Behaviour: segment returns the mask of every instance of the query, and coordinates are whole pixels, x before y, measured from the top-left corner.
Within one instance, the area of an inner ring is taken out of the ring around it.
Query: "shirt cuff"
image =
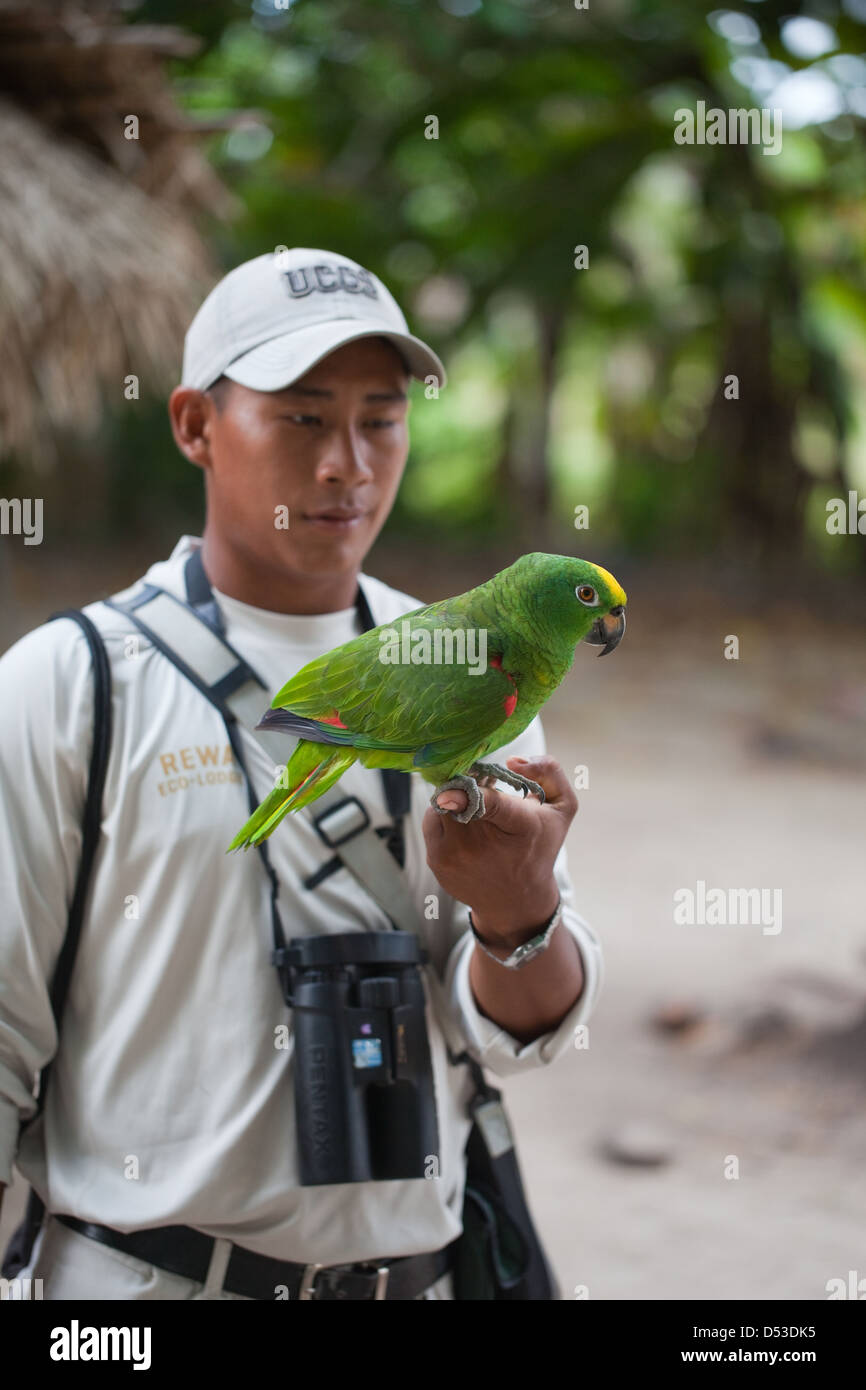
[[[451,1005],[461,1023],[469,1049],[481,1064],[498,1076],[505,1076],[551,1063],[570,1048],[588,1046],[578,1028],[587,1022],[595,1006],[603,981],[603,958],[599,941],[585,920],[570,905],[563,903],[561,927],[570,931],[577,943],[583,964],[584,986],[580,996],[556,1028],[528,1043],[521,1042],[480,1012],[473,994],[469,977],[469,966],[475,942],[471,931],[467,931],[454,947],[448,962],[445,984]]]

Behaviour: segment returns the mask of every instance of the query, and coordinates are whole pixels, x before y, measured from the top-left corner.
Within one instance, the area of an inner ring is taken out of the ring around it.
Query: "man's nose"
[[[328,446],[317,467],[319,481],[359,482],[373,477],[373,471],[365,456],[364,440],[351,425],[347,425],[333,432],[328,442]]]

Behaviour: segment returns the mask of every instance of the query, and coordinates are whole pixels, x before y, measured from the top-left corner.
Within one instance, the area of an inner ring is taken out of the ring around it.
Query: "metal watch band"
[[[517,947],[505,960],[496,955],[480,937],[473,922],[471,909],[469,915],[469,923],[477,945],[487,954],[505,968],[515,970],[521,968],[547,949],[554,931],[561,918],[562,910],[561,897],[552,915],[545,924],[539,928],[535,935],[526,942]]]

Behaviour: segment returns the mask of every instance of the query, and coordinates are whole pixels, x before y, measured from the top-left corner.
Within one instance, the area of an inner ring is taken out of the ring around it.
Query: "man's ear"
[[[168,408],[172,431],[177,446],[189,461],[203,468],[209,467],[211,462],[210,441],[211,423],[216,413],[215,404],[205,392],[193,388],[180,386],[174,389],[169,397]]]

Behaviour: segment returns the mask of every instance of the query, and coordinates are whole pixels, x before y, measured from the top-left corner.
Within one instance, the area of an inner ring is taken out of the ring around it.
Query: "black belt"
[[[456,1242],[438,1251],[398,1258],[339,1265],[299,1264],[276,1260],[233,1244],[222,1287],[226,1291],[254,1299],[273,1301],[284,1287],[290,1299],[413,1300],[452,1267]],[[205,1284],[215,1243],[215,1239],[189,1226],[168,1226],[125,1233],[64,1214],[55,1214],[57,1220],[79,1233],[200,1284]]]

